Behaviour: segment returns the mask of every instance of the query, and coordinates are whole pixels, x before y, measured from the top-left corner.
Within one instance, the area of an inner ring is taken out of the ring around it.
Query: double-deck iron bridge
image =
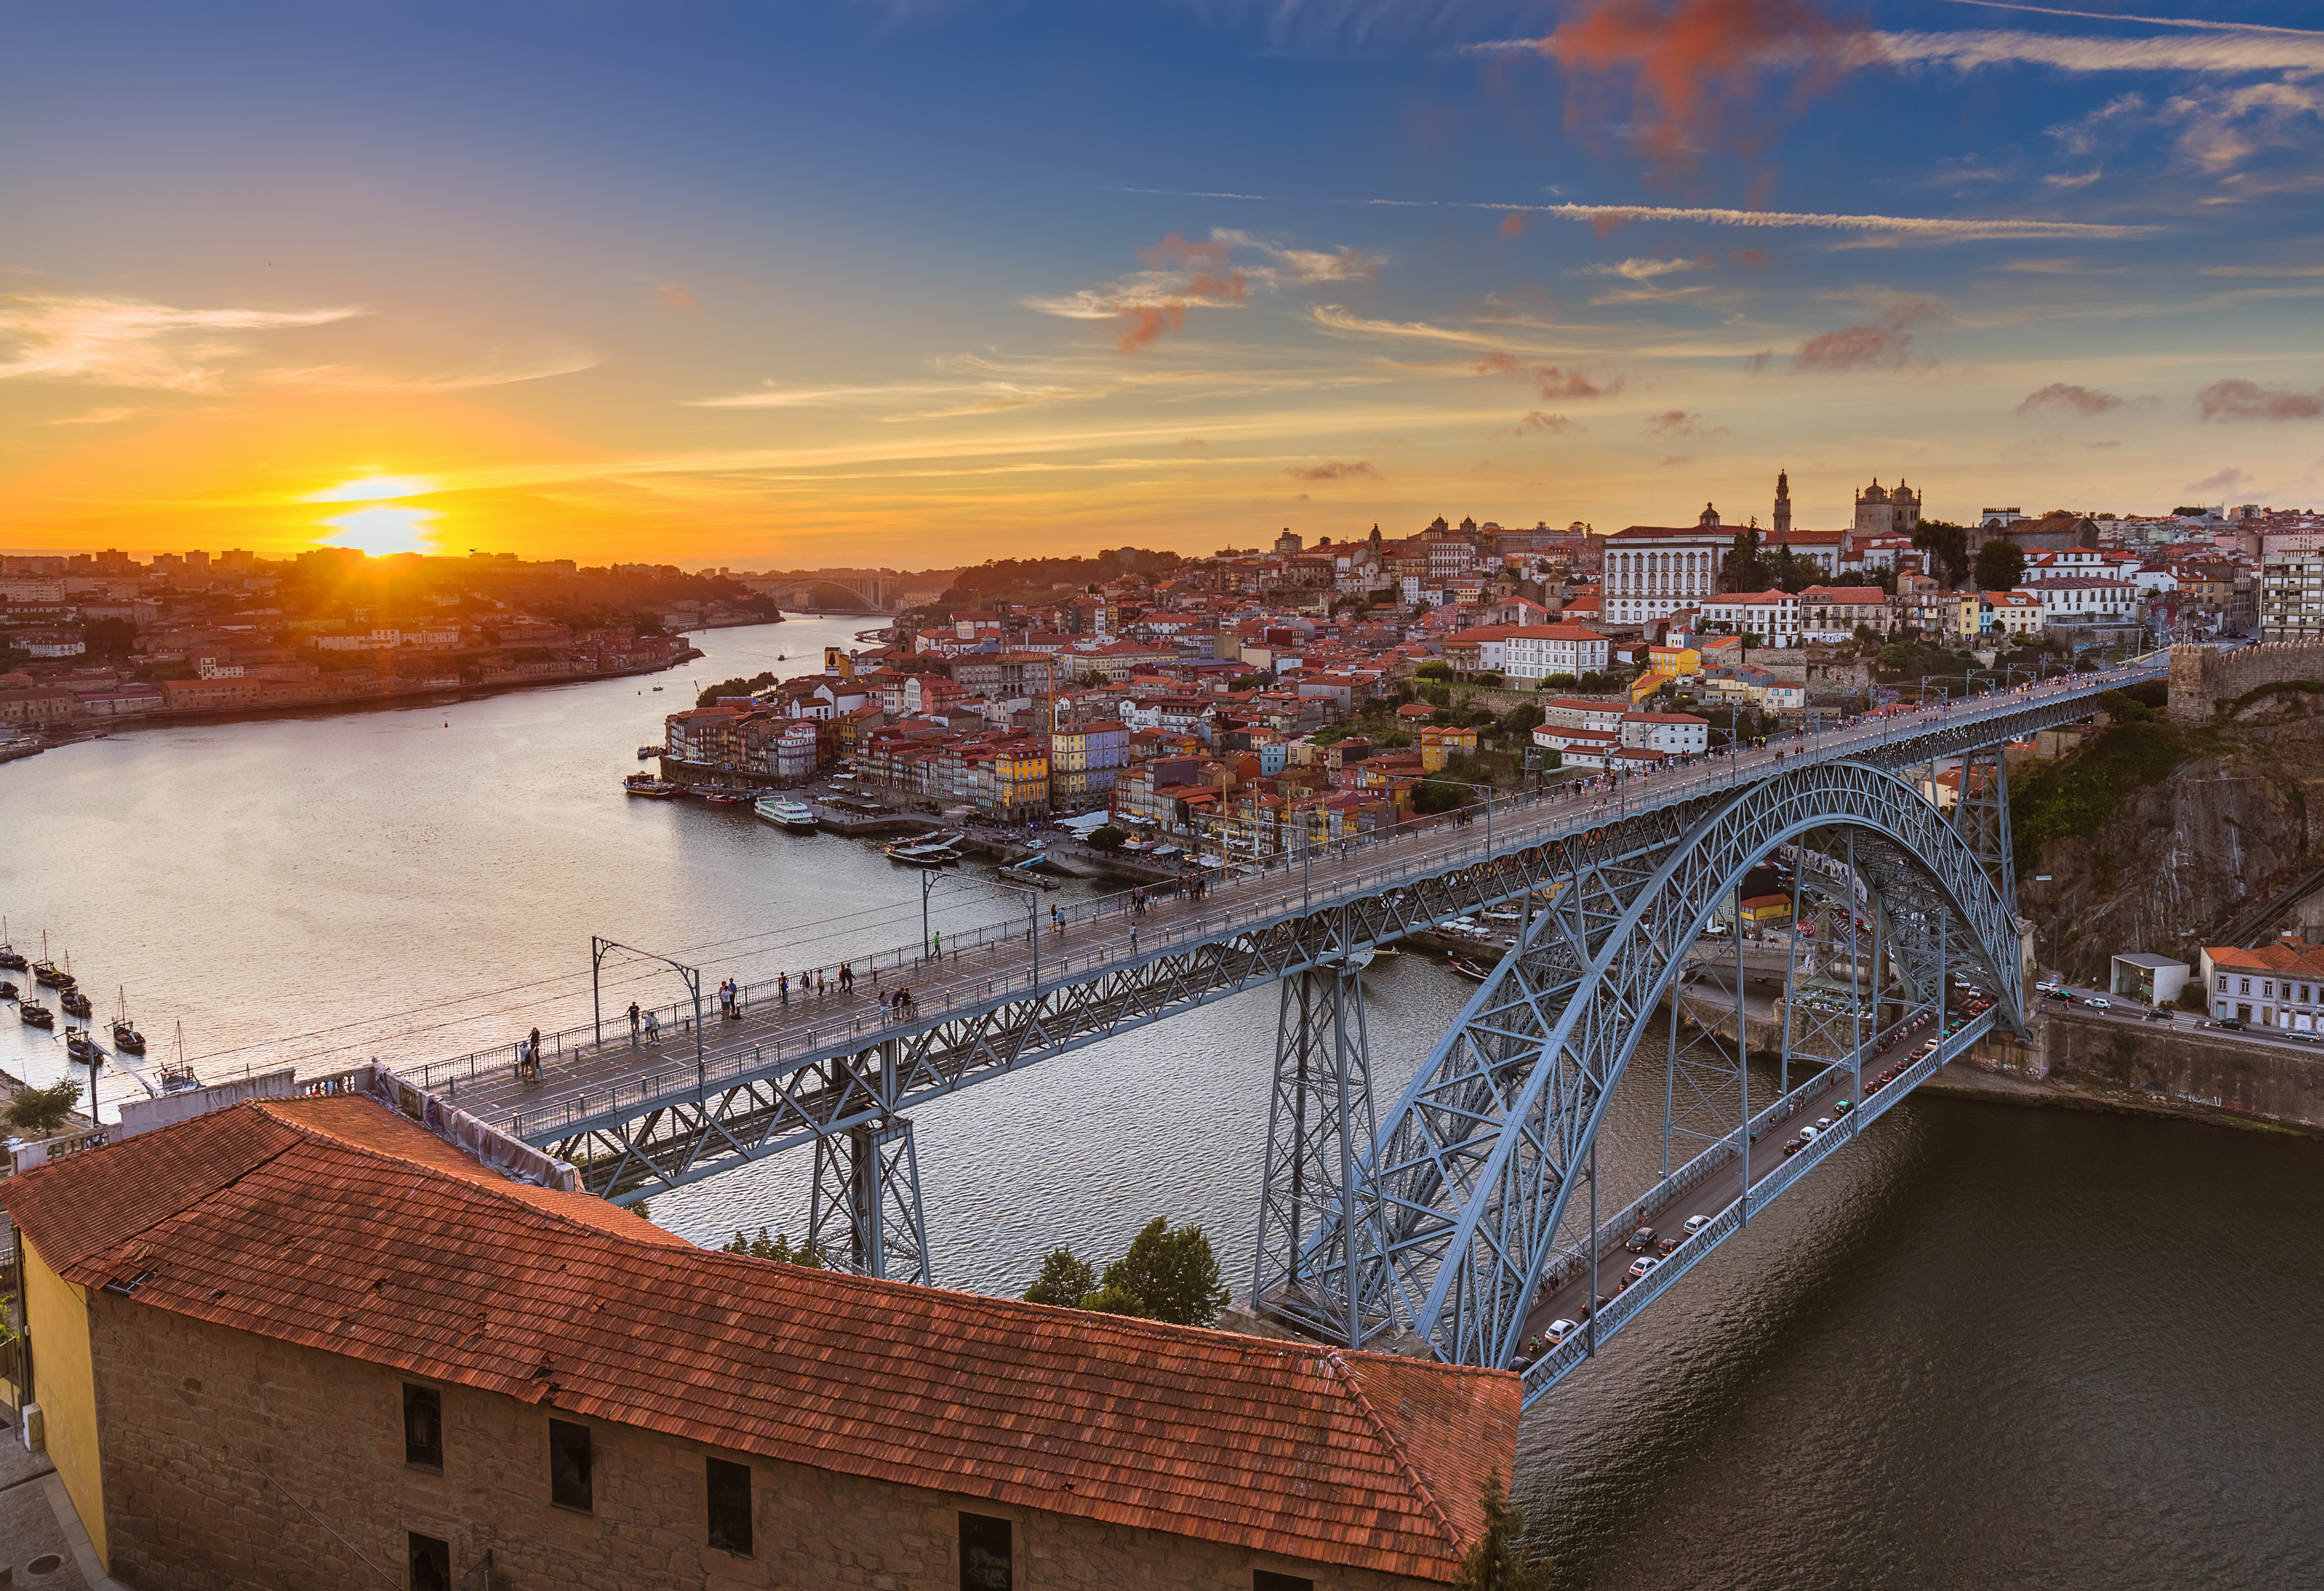
[[[2032,953],[2015,905],[2004,746],[2092,714],[2102,694],[2167,675],[2166,654],[2115,667],[1852,722],[1594,787],[1497,796],[1445,819],[1266,859],[1242,874],[1135,905],[1130,894],[1059,906],[1029,893],[1023,919],[853,963],[887,979],[816,997],[753,984],[726,1017],[693,1003],[668,1011],[663,1043],[641,1043],[625,1015],[554,1039],[545,1081],[516,1081],[503,1050],[404,1071],[405,1079],[574,1165],[591,1191],[627,1202],[793,1150],[815,1157],[808,1240],[868,1274],[931,1279],[911,1112],[946,1095],[1268,982],[1280,989],[1268,1149],[1259,1179],[1251,1307],[1329,1342],[1425,1351],[1448,1361],[1519,1368],[1535,1400],[1765,1206],[1988,1031],[2024,1032]],[[1400,1095],[1374,1092],[1360,994],[1371,953],[1404,936],[1488,911],[1514,923],[1513,942]],[[1741,896],[1772,859],[1789,867],[1790,920],[1786,986],[1774,1096],[1753,1099]],[[1658,1178],[1618,1200],[1599,1197],[1596,1149],[1617,1086],[1642,1050],[1664,1064]],[[1698,1214],[1674,1250],[1607,1293],[1598,1269],[1640,1224],[1669,1227],[1684,1209]],[[1845,1100],[1831,1128],[1784,1154],[1775,1129]],[[1551,1334],[1553,1306],[1583,1324]],[[1894,1080],[1865,1086],[1884,1059]]]

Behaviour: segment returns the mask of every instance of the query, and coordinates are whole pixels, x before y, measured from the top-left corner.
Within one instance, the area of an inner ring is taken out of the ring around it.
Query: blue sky
[[[1790,467],[1803,525],[1840,523],[1855,485],[1906,475],[1950,518],[1995,504],[2157,511],[2184,501],[2314,502],[2323,470],[2324,34],[2292,6],[2207,5],[2127,21],[1956,1],[1838,9],[1784,0],[1538,5],[374,4],[11,6],[0,121],[0,544],[295,547],[328,535],[347,481],[391,476],[433,544],[743,564],[927,563],[1132,542],[1192,550],[1460,518],[1617,525],[1765,511],[1775,468]]]

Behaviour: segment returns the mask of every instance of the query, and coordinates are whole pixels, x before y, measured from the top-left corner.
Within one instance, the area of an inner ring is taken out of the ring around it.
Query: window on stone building
[[[407,1384],[402,1387],[406,1464],[440,1470],[443,1465],[440,1393],[438,1390]]]
[[[1314,1581],[1308,1577],[1294,1576],[1268,1570],[1259,1569],[1253,1572],[1253,1591],[1314,1591]]]
[[[752,1521],[751,1468],[746,1465],[710,1458],[706,1459],[707,1540],[711,1547],[745,1557],[752,1555]]]
[[[591,1431],[586,1426],[552,1420],[549,1423],[549,1465],[553,1504],[589,1513],[593,1510],[593,1473]]]
[[[408,1532],[410,1591],[452,1591],[450,1551],[447,1541],[414,1532]]]
[[[1009,1520],[964,1513],[960,1513],[960,1591],[1013,1591],[1012,1523]]]

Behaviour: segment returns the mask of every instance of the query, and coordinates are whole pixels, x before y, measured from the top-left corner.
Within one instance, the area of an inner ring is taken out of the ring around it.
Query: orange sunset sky
[[[1766,513],[1776,468],[1789,467],[1803,527],[1842,523],[1855,487],[1905,475],[1945,519],[1998,505],[2163,512],[2181,502],[2312,502],[2324,461],[2317,225],[2324,180],[2324,39],[2256,5],[2129,20],[1950,0],[1831,11],[1802,0],[1601,0],[1575,5],[1261,7],[654,9],[139,7],[136,29],[69,7],[28,17],[1,124],[22,159],[0,179],[0,548],[297,550],[320,543],[773,567],[871,563],[915,567],[1135,543],[1189,552],[1454,519],[1620,524]]]

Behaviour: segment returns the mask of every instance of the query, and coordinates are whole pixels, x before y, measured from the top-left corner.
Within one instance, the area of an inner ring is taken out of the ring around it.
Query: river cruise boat
[[[675,783],[649,773],[638,773],[626,777],[622,784],[629,796],[659,799],[672,798],[680,794],[682,786]]]
[[[819,817],[808,805],[796,799],[778,796],[762,796],[753,804],[755,814],[792,832],[816,833],[819,826]]]
[[[661,745],[644,745],[637,748],[637,756],[640,760],[646,760],[659,758],[666,754],[666,748]]]

